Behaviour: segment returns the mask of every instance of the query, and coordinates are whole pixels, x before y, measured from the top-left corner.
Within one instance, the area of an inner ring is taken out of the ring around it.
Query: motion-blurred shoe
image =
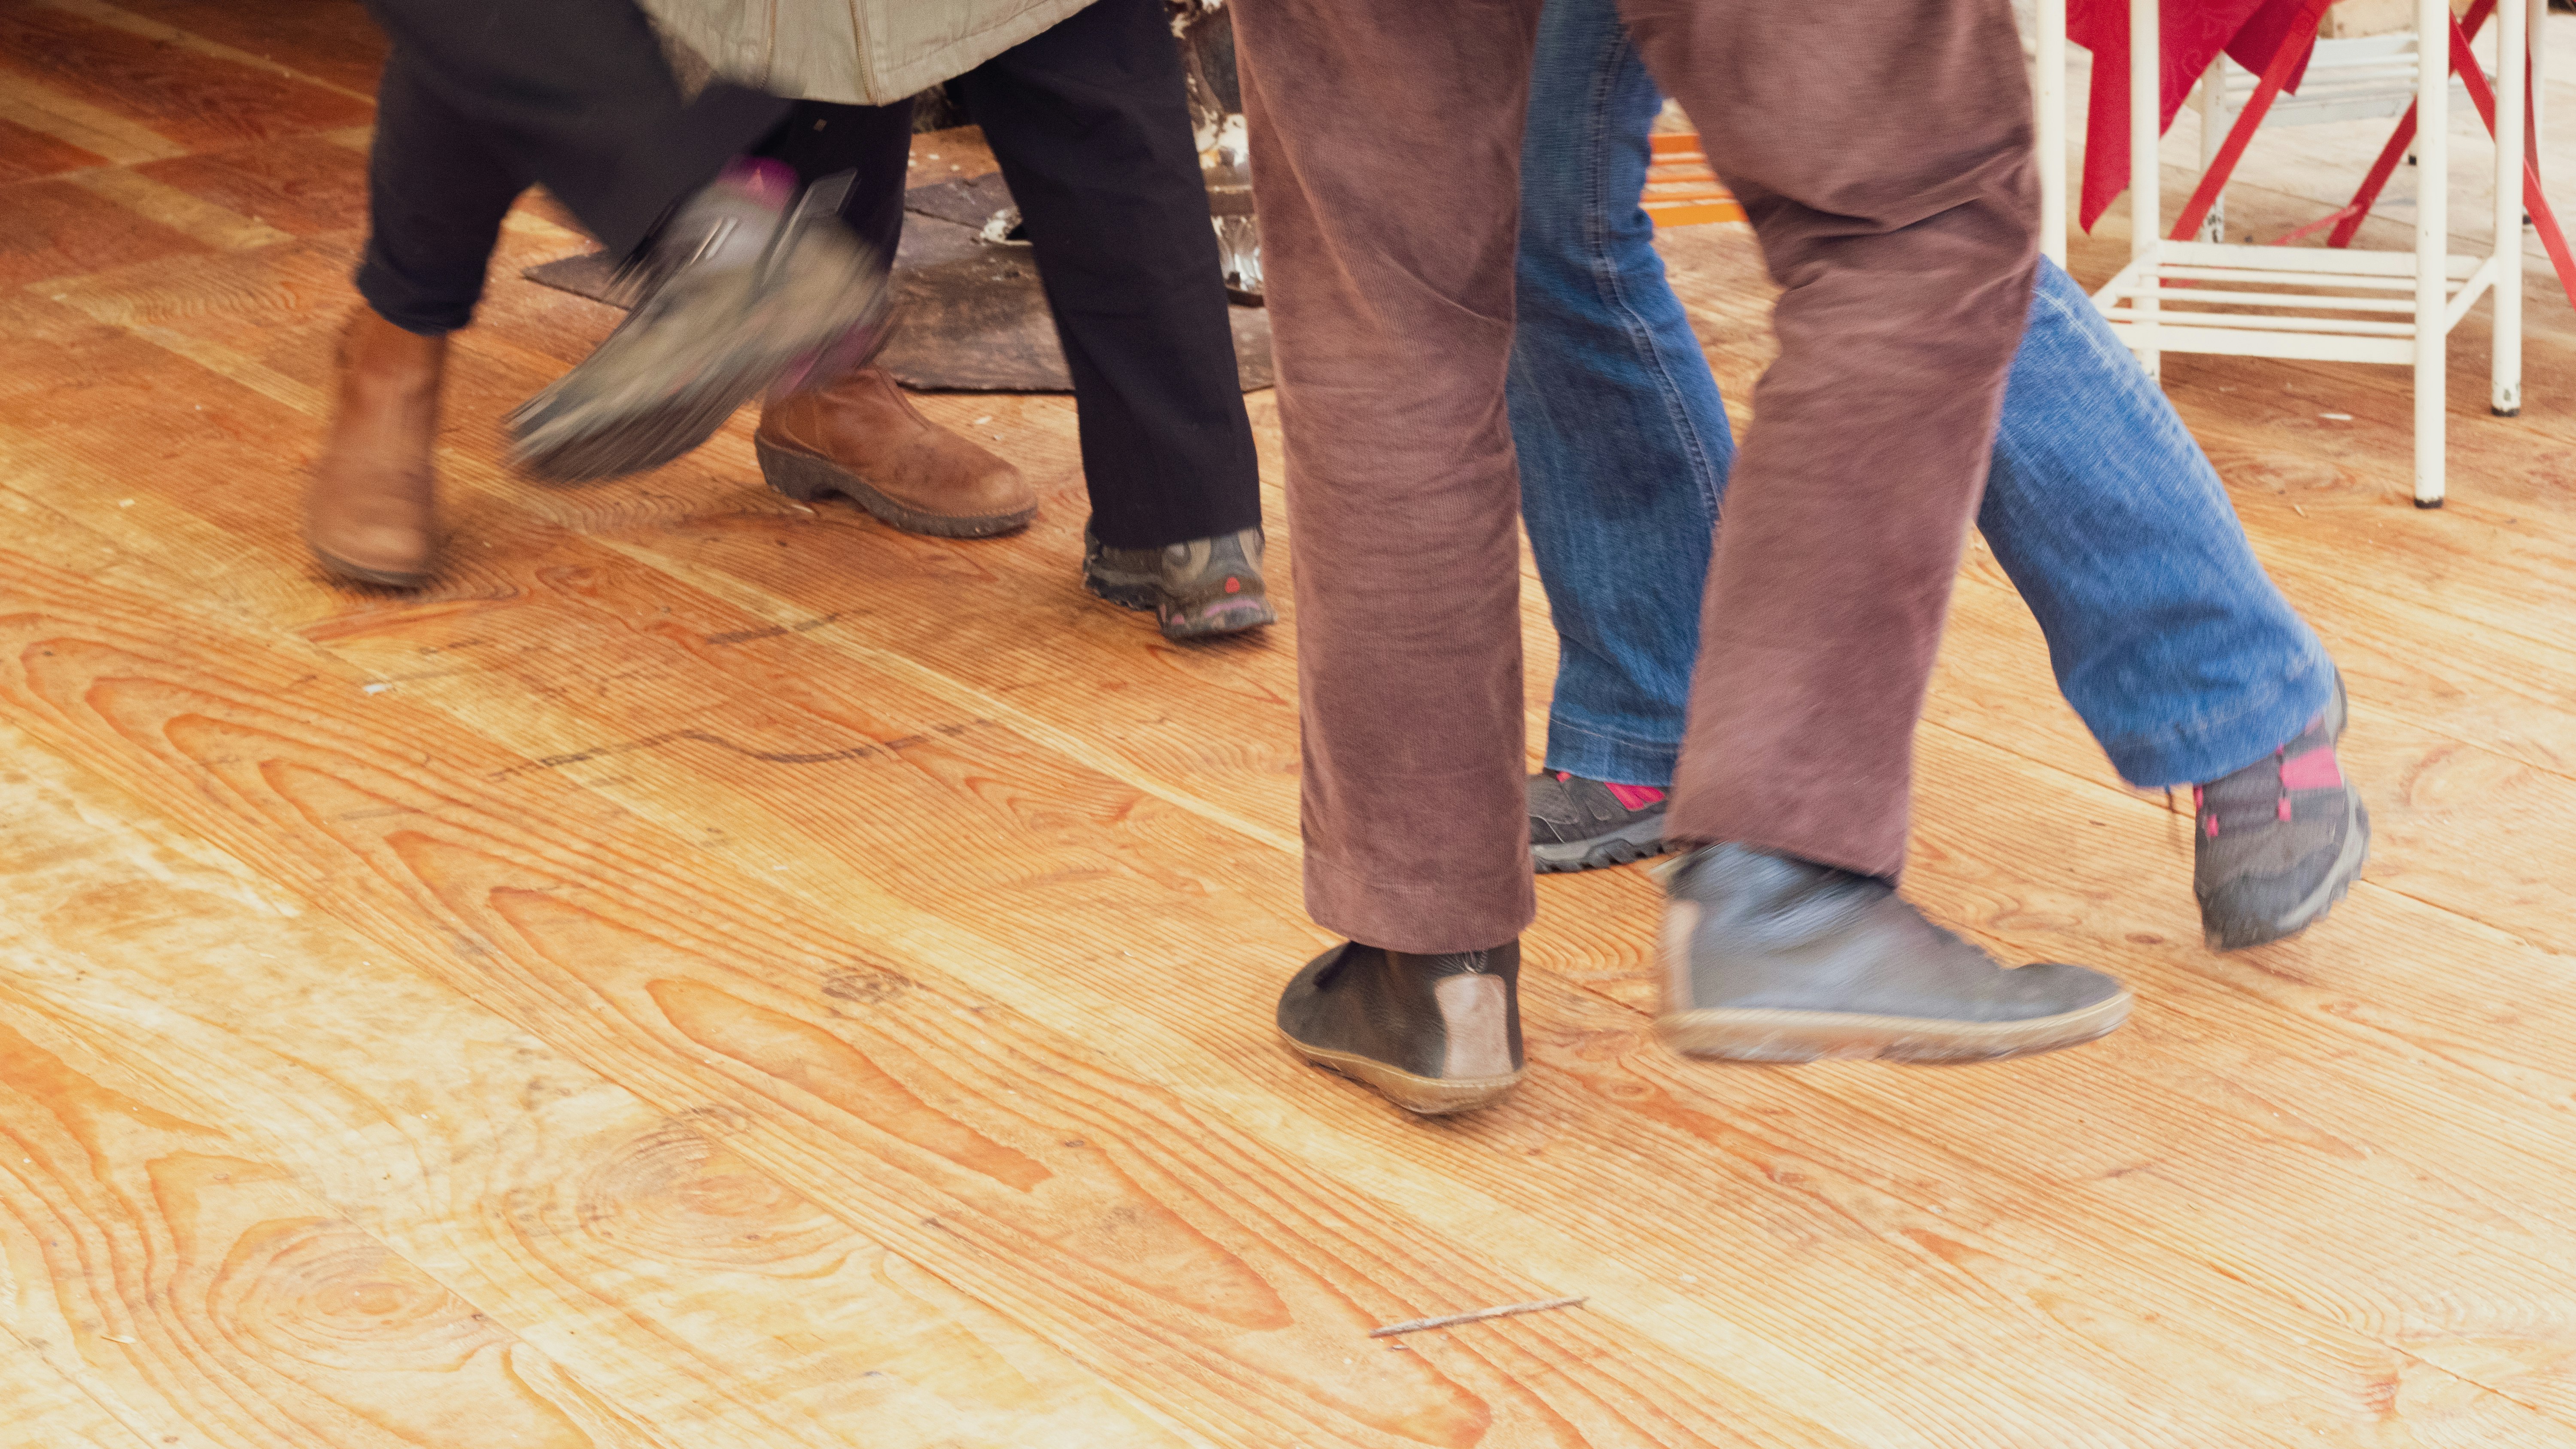
[[[1436,955],[1407,955],[1351,942],[1338,946],[1311,961],[1289,982],[1278,1004],[1277,1023],[1284,1039],[1307,1059],[1365,1083],[1408,1111],[1431,1116],[1486,1107],[1512,1090],[1525,1071],[1517,1007],[1518,941],[1490,950]]]
[[[767,402],[754,441],[763,476],[778,492],[807,503],[834,493],[846,496],[884,523],[912,533],[973,539],[1009,532],[1027,526],[1038,510],[1037,496],[1016,467],[961,435],[923,417],[886,372],[864,367],[824,387]]]
[[[339,343],[337,395],[329,431],[312,473],[305,503],[305,537],[315,557],[332,575],[398,590],[419,588],[429,581],[438,543],[432,451],[436,436],[447,338],[408,333],[363,305],[351,318]]]
[[[2195,887],[2209,947],[2219,950],[2242,949],[2284,939],[2324,916],[2346,894],[2367,860],[2370,822],[2357,789],[2342,777],[2335,748],[2347,721],[2347,697],[2338,672],[2330,703],[2303,733],[2261,761],[2195,789]]]
[[[2051,963],[2006,970],[1982,949],[1932,924],[1883,880],[1735,844],[1696,849],[1672,871],[1661,947],[1665,976],[1656,1032],[1678,1052],[1743,1061],[1800,1062],[1823,1058],[1875,1058],[1919,1062],[1985,1061],[2046,1051],[2094,1040],[2123,1024],[2131,996],[2118,980],[2083,967]]]
[[[742,403],[774,386],[783,392],[857,366],[872,352],[891,309],[887,264],[840,222],[835,212],[848,187],[840,178],[796,191],[792,172],[777,162],[738,163],[683,205],[649,245],[640,270],[641,300],[588,359],[521,406],[512,416],[516,462],[540,477],[563,481],[604,479],[656,467],[696,448]]]
[[[1154,609],[1165,637],[1178,640],[1235,633],[1276,622],[1276,612],[1267,597],[1262,571],[1264,536],[1258,526],[1213,538],[1193,540],[1157,549],[1120,549],[1104,545],[1086,525],[1084,579],[1091,593],[1130,609]]]

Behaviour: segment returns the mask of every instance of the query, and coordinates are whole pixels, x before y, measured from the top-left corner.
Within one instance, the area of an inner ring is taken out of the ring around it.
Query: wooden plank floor
[[[1533,1078],[1508,1106],[1461,1121],[1418,1122],[1282,1053],[1267,1024],[1279,980],[1324,941],[1298,902],[1292,632],[1182,649],[1079,589],[1080,487],[1065,398],[923,398],[1027,467],[1047,493],[1038,525],[1000,542],[922,540],[760,487],[744,418],[690,460],[610,488],[554,491],[506,472],[497,418],[604,334],[606,311],[516,276],[581,244],[539,203],[514,217],[481,322],[459,339],[441,458],[454,546],[438,587],[409,598],[324,581],[295,536],[360,225],[374,35],[346,0],[0,0],[0,1448],[1125,1445],[2576,1446],[2576,656],[2576,319],[2534,274],[2526,414],[2486,416],[2479,321],[2456,337],[2450,508],[2407,507],[2407,385],[2398,370],[2172,358],[2170,384],[2274,571],[2338,654],[2355,696],[2348,756],[2379,827],[2369,878],[2308,938],[2235,957],[2202,950],[2190,901],[2187,818],[2119,785],[2054,691],[2037,631],[1986,553],[1971,550],[1926,727],[1912,891],[2000,951],[2103,964],[2139,987],[2134,1025],[2085,1051],[1977,1069],[1722,1069],[1669,1058],[1647,1035],[1654,883],[1635,869],[1545,882],[1526,983]],[[1668,235],[1673,274],[1737,403],[1767,355],[1767,291],[1740,227]],[[2257,152],[2229,216],[2268,235],[2315,214],[2307,174],[2264,176]],[[1563,1293],[1588,1305],[1381,1343],[1372,1324]],[[991,162],[953,133],[915,146],[922,173],[967,175]],[[1278,514],[1275,409],[1255,394],[1283,584],[1295,554]],[[1526,592],[1534,701],[1554,660],[1535,583]],[[2078,252],[2098,277],[2125,245],[2115,223]]]

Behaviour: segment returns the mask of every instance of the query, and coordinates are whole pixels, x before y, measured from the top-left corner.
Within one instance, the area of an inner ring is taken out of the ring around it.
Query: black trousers
[[[995,151],[1022,217],[1075,387],[1082,458],[1096,534],[1111,547],[1150,548],[1233,532],[1261,521],[1256,455],[1238,379],[1217,250],[1186,110],[1182,65],[1161,0],[1104,0],[952,82]],[[382,81],[371,171],[371,238],[357,278],[362,296],[387,320],[422,334],[456,330],[469,322],[504,215],[526,185],[543,182],[609,247],[629,250],[672,201],[706,183],[728,156],[751,151],[788,161],[807,179],[857,171],[843,220],[890,256],[900,238],[910,134],[909,104],[870,107],[784,101],[722,85],[683,105],[652,35],[629,0],[572,0],[549,8],[543,36],[490,70],[501,79],[465,96],[446,84],[455,69],[419,58],[389,12],[409,14],[443,35],[449,10],[484,12],[493,0],[369,0],[397,44]],[[612,91],[630,124],[661,139],[630,158],[573,98],[593,84]],[[595,30],[571,74],[554,75],[527,55],[572,42],[569,16]],[[587,154],[599,168],[544,171]],[[523,39],[527,25],[490,30]]]
[[[371,167],[377,212],[378,236],[399,247],[423,231],[442,232],[436,215],[452,189],[480,203],[469,213],[478,231],[505,174],[519,188],[542,183],[604,244],[622,253],[635,248],[672,203],[706,184],[724,163],[779,127],[791,103],[753,90],[720,83],[685,102],[650,26],[632,0],[550,0],[538,6],[502,0],[366,0],[368,10],[392,41],[379,107],[394,112],[390,141],[381,124]]]
[[[1239,384],[1218,248],[1187,112],[1183,65],[1164,0],[1102,0],[951,82],[992,147],[1021,215],[1075,386],[1083,466],[1092,484],[1093,530],[1111,547],[1142,548],[1229,533],[1261,522],[1256,454]]]

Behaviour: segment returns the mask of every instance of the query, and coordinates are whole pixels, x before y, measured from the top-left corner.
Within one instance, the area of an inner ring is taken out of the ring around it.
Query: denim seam
[[[1722,492],[1715,480],[1711,452],[1695,426],[1653,329],[1632,304],[1608,244],[1608,223],[1614,203],[1604,192],[1614,168],[1606,154],[1611,144],[1607,115],[1609,96],[1618,77],[1636,60],[1633,43],[1623,30],[1610,63],[1597,70],[1588,115],[1586,176],[1592,183],[1586,196],[1581,230],[1597,294],[1617,313],[1641,355],[1648,359],[1658,394],[1692,462],[1692,475],[1713,515],[1719,511]]]
[[[1598,741],[1620,747],[1624,750],[1635,750],[1665,755],[1676,755],[1681,743],[1625,734],[1614,730],[1571,722],[1562,714],[1552,712],[1549,719],[1550,729],[1588,740]]]

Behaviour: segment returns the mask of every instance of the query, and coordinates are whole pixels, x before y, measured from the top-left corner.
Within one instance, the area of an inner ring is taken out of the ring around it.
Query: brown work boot
[[[306,502],[305,539],[326,570],[343,578],[392,588],[415,589],[428,582],[437,543],[432,448],[436,433],[447,338],[407,332],[362,306],[344,330],[338,353],[338,394],[328,436],[313,471]]]
[[[786,496],[808,502],[836,493],[849,497],[872,515],[898,529],[933,536],[966,538],[996,535],[1024,527],[1037,513],[1037,497],[1016,467],[964,437],[924,419],[885,371],[865,367],[824,388],[765,402],[755,439],[758,460],[768,484]]]

